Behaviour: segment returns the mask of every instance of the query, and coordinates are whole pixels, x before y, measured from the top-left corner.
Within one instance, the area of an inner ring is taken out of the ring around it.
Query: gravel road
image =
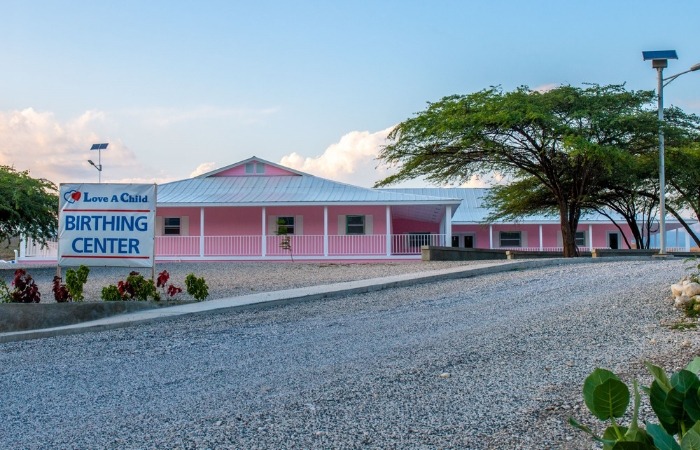
[[[353,448],[390,449],[576,449],[595,448],[585,436],[565,423],[571,413],[586,423],[597,423],[582,408],[580,390],[584,377],[596,366],[610,368],[628,382],[634,376],[649,384],[641,363],[648,359],[672,371],[687,362],[700,348],[697,332],[672,330],[667,324],[682,317],[671,308],[669,285],[686,273],[682,260],[575,264],[497,274],[285,306],[184,317],[110,331],[0,344],[0,448],[81,449],[85,448],[166,449],[349,449]],[[381,265],[339,269],[371,272],[376,278]]]

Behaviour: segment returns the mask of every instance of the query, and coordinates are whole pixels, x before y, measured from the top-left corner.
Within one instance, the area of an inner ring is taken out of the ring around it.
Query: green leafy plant
[[[185,282],[187,293],[197,300],[197,301],[201,301],[207,298],[209,294],[208,291],[208,287],[204,279],[196,277],[193,273],[187,275]]]
[[[11,294],[6,282],[2,279],[0,279],[0,303],[7,303],[11,302]]]
[[[626,384],[610,371],[598,368],[586,378],[583,388],[584,402],[593,415],[601,420],[609,420],[610,424],[601,436],[596,435],[590,428],[579,423],[573,418],[568,419],[571,425],[591,435],[595,441],[602,442],[604,450],[648,449],[673,450],[689,450],[700,449],[700,380],[697,375],[700,370],[700,358],[696,357],[685,369],[667,376],[663,369],[646,362],[646,367],[655,378],[650,387],[641,389],[649,396],[651,406],[660,424],[645,422],[646,430],[638,424],[640,397],[636,379],[633,384],[634,403],[632,419],[629,426],[622,426],[616,421],[626,413],[630,400],[630,391]]]
[[[68,269],[66,273],[66,286],[71,298],[75,301],[83,301],[84,299],[83,293],[84,285],[86,284],[90,270],[89,268],[81,264],[77,270],[72,269]]]
[[[121,295],[117,286],[115,285],[109,285],[102,288],[101,295],[102,301],[119,301],[124,300]]]
[[[156,301],[160,301],[160,295],[157,290],[153,280],[146,280],[142,275],[135,271],[131,271],[126,280],[119,280],[116,286],[112,285],[103,288],[101,294],[102,299],[106,301],[128,300],[147,301],[149,297]]]
[[[293,256],[291,238],[288,234],[288,225],[285,220],[281,218],[277,220],[277,235],[282,237],[281,238],[279,243],[280,249],[288,252],[292,261],[294,261]]]

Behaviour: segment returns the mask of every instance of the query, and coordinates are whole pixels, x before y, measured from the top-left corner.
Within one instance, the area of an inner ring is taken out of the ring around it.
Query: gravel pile
[[[591,425],[598,422],[584,411],[580,391],[585,376],[597,366],[610,368],[628,381],[636,375],[644,385],[650,383],[641,363],[647,359],[675,371],[700,350],[697,332],[672,330],[667,324],[682,317],[671,308],[669,286],[685,273],[682,260],[575,264],[511,272],[284,306],[176,318],[112,331],[0,344],[0,417],[0,448],[238,449],[327,448],[595,449],[587,437],[565,423],[570,414]],[[367,266],[377,276],[388,266]],[[360,269],[342,266],[338,273]],[[208,267],[199,273],[213,279]]]

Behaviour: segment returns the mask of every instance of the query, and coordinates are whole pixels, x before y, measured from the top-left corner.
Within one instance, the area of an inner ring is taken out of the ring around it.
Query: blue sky
[[[533,87],[587,83],[626,83],[630,89],[655,89],[655,71],[641,57],[641,50],[676,49],[680,59],[670,63],[667,75],[677,73],[700,61],[697,26],[700,4],[697,0],[663,3],[647,1],[316,1],[64,1],[0,0],[0,26],[5,41],[0,48],[0,161],[59,182],[97,181],[96,171],[87,162],[92,142],[110,142],[110,148],[102,154],[103,180],[152,182],[186,178],[197,170],[220,167],[254,155],[326,177],[368,186],[386,173],[372,160],[388,129],[446,95],[470,93],[497,84],[508,90],[524,84]],[[686,74],[665,89],[666,104],[673,104],[700,114],[700,74]]]

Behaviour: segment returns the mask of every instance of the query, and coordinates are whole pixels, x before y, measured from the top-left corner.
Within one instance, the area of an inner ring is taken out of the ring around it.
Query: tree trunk
[[[563,256],[566,257],[575,257],[579,256],[578,249],[575,240],[575,234],[578,223],[577,221],[574,222],[570,220],[568,208],[565,206],[560,206],[560,219],[562,234]]]

